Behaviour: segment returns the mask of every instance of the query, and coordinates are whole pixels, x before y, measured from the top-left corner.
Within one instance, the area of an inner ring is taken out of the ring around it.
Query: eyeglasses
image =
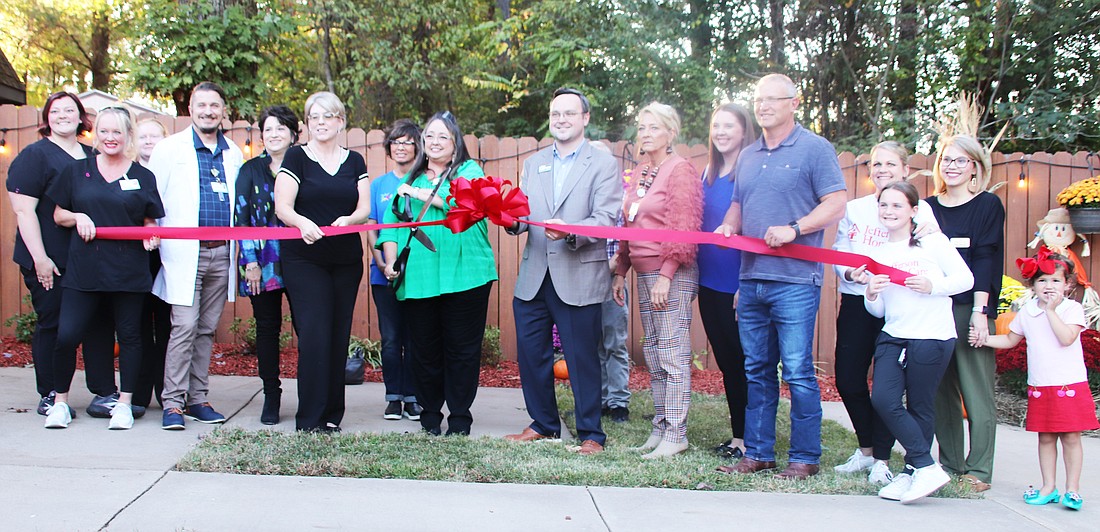
[[[327,112],[321,115],[313,114],[309,115],[308,118],[310,122],[314,122],[319,121],[323,119],[327,121],[328,120],[332,120],[336,118],[342,118],[341,114],[331,112]]]
[[[789,100],[795,99],[795,96],[788,97],[771,97],[755,98],[753,101],[754,105],[759,106],[763,104],[773,105],[779,102]]]
[[[560,112],[554,111],[556,112],[551,112],[549,116],[553,120],[559,120],[564,117],[564,118],[572,120],[582,114],[582,113],[575,111],[570,111]]]
[[[408,146],[414,146],[417,144],[416,141],[410,140],[395,140],[391,141],[391,145]]]
[[[436,142],[448,142],[452,140],[450,136],[445,134],[436,136],[431,134],[425,134],[423,137],[425,143]]]
[[[949,167],[956,166],[960,168],[966,168],[973,161],[967,157],[963,157],[953,158],[944,156],[940,158],[941,166],[946,168]]]

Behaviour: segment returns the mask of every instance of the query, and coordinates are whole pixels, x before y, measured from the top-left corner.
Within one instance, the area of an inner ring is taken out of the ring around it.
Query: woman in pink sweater
[[[613,290],[615,300],[621,305],[624,301],[625,276],[633,266],[636,273],[639,307],[644,334],[643,349],[650,376],[655,410],[651,435],[639,449],[652,451],[642,457],[649,459],[675,455],[687,449],[686,424],[691,395],[690,374],[692,359],[689,330],[692,319],[692,303],[698,293],[698,275],[695,245],[657,240],[651,241],[623,241],[620,246]],[[624,200],[625,227],[698,231],[702,220],[702,189],[697,171],[691,163],[674,152],[673,145],[680,131],[680,116],[671,106],[653,102],[638,113],[638,142],[641,159],[635,169]]]

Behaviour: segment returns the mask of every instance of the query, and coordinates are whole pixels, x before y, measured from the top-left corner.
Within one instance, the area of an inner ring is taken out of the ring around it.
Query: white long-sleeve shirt
[[[922,238],[919,246],[910,246],[908,241],[886,242],[874,249],[870,256],[880,263],[928,278],[933,286],[930,294],[922,294],[900,285],[891,284],[873,301],[865,298],[865,307],[872,315],[886,318],[883,331],[896,338],[946,340],[957,337],[953,313],[951,295],[969,290],[974,284],[973,274],[945,234],[935,233]]]
[[[871,194],[847,202],[845,215],[839,222],[833,249],[870,256],[872,252],[888,241],[889,231],[879,222],[878,209],[878,199],[876,194]],[[835,265],[834,269],[838,278],[838,289],[841,294],[864,295],[865,286],[845,280],[844,275],[849,266]],[[915,218],[919,225],[935,219],[931,209],[925,201],[920,200]]]

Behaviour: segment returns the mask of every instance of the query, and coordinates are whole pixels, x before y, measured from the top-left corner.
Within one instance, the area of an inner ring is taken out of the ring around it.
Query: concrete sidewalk
[[[345,530],[660,530],[674,527],[687,530],[841,529],[846,530],[939,530],[947,526],[964,530],[1092,530],[1100,513],[1100,489],[1100,477],[1090,465],[1100,458],[1100,440],[1086,437],[1086,466],[1082,486],[1088,502],[1080,513],[1057,506],[1029,507],[1021,501],[1022,490],[1039,479],[1035,435],[1007,427],[999,428],[995,486],[983,500],[926,500],[909,507],[867,496],[831,496],[590,487],[459,483],[398,480],[262,476],[176,472],[173,465],[200,439],[218,427],[189,422],[184,432],[160,431],[160,409],[154,408],[129,431],[107,431],[107,420],[90,418],[83,411],[91,394],[74,386],[72,404],[79,414],[67,430],[43,430],[43,418],[34,413],[33,370],[2,367],[0,374],[0,488],[0,526],[5,530],[300,530],[314,528]],[[498,437],[518,430],[528,423],[520,390],[482,388],[474,405],[474,436]],[[213,376],[211,402],[231,419],[225,425],[259,430],[258,416],[262,401],[258,378]],[[419,423],[383,420],[383,388],[378,384],[347,387],[348,414],[343,424],[344,431],[417,431]],[[284,380],[283,419],[275,430],[293,430],[295,380]],[[847,422],[840,403],[826,403],[825,416]],[[83,385],[82,373],[73,382]],[[662,508],[659,519],[652,510]]]

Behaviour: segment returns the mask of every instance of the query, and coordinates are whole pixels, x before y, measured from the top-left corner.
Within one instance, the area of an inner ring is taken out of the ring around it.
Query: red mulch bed
[[[255,356],[241,352],[238,346],[231,344],[215,344],[210,371],[212,375],[257,376]],[[480,375],[480,386],[485,387],[520,388],[518,365],[513,361],[503,361],[496,367],[482,367]],[[0,342],[0,367],[25,367],[33,364],[29,345],[16,341],[14,337],[1,337]],[[721,372],[714,370],[692,370],[692,390],[699,393],[718,395],[724,392]],[[281,375],[287,378],[296,378],[297,349],[288,348],[283,351],[281,358]],[[649,389],[649,376],[645,367],[634,367],[631,372],[628,386],[633,390]],[[833,377],[819,374],[818,381],[824,401],[839,401]],[[382,382],[382,374],[379,369],[366,371],[365,382]],[[783,397],[790,397],[785,384],[781,389]],[[78,356],[77,367],[83,368],[83,360]]]

